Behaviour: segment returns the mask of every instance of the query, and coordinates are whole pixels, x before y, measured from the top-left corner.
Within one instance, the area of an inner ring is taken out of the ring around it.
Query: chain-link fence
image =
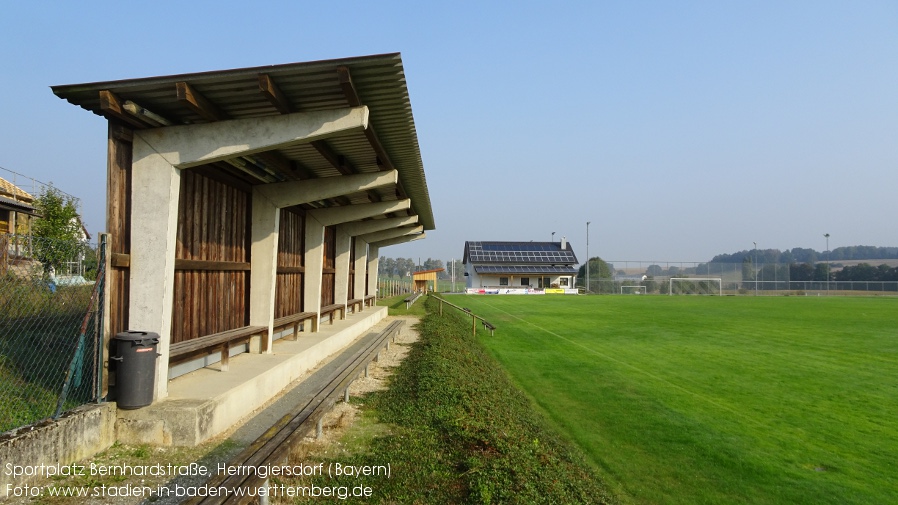
[[[0,432],[31,424],[50,417],[56,418],[63,412],[99,398],[101,393],[102,307],[102,270],[97,247],[78,240],[51,240],[19,235],[0,235],[0,399]]]
[[[666,294],[787,295],[823,296],[830,295],[898,295],[898,262],[891,260],[870,260],[869,263],[856,261],[851,264],[834,262],[802,263],[709,263],[626,261],[609,261],[607,270],[592,273],[589,280],[589,291],[593,293],[616,294]],[[585,279],[581,277],[577,282],[585,288]]]

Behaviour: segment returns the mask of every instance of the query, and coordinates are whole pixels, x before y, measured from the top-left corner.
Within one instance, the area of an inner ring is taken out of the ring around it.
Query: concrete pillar
[[[130,284],[129,301],[129,330],[154,332],[160,335],[160,342],[157,349],[161,355],[157,361],[155,393],[154,397],[159,400],[167,396],[169,349],[171,339],[174,277],[178,209],[180,185],[180,173],[136,131],[134,135],[132,166]]]
[[[339,224],[336,229],[336,247],[335,270],[335,284],[334,303],[338,304],[347,305],[349,291],[348,287],[349,279],[351,237],[341,231]]]
[[[314,327],[319,328],[321,303],[323,267],[324,263],[324,239],[325,227],[317,220],[307,215],[305,222],[304,281],[303,306],[303,312],[314,312],[318,314],[315,321]]]
[[[368,283],[367,293],[376,296],[377,292],[377,275],[378,277],[379,248],[369,244],[368,249],[367,265]]]
[[[254,326],[264,326],[268,328],[265,345],[257,346],[255,342],[251,342],[251,352],[259,352],[261,346],[268,353],[272,353],[274,309],[276,294],[277,262],[278,241],[280,210],[268,199],[254,188],[252,199],[252,236],[250,276],[249,325]]]
[[[354,253],[355,257],[355,263],[354,267],[355,271],[354,286],[355,298],[360,299],[364,299],[365,293],[365,274],[367,270],[367,266],[368,244],[364,241],[356,238],[355,243],[355,249]],[[362,310],[365,310],[363,302],[362,306]]]

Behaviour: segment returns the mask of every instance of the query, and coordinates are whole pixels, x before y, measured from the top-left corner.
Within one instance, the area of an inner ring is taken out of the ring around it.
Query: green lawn
[[[456,296],[445,298],[484,316],[498,328],[494,338],[478,331],[481,341],[546,415],[588,454],[602,475],[626,501],[637,503],[740,503],[875,504],[898,503],[898,300],[882,298],[597,296]]]

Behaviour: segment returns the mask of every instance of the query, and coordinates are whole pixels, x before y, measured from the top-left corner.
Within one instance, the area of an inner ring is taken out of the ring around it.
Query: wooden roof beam
[[[112,91],[106,90],[99,91],[100,104],[100,108],[103,114],[109,119],[113,119],[121,121],[137,128],[143,129],[151,126],[146,123],[139,120],[130,114],[123,108],[122,101]]]
[[[230,117],[186,82],[176,82],[176,89],[177,99],[183,104],[208,121],[219,121],[228,119]]]
[[[268,74],[259,74],[259,87],[261,92],[278,111],[282,114],[288,114],[294,111],[289,102]]]
[[[346,161],[345,157],[337,155],[332,151],[325,141],[314,141],[310,143],[319,153],[323,157],[339,172],[344,175],[348,175],[356,173],[355,169]]]
[[[344,66],[339,66],[337,69],[338,78],[341,89],[347,101],[352,107],[361,106],[362,102],[352,81],[350,70]],[[381,170],[393,170],[393,165],[386,151],[381,144],[374,128],[370,122],[364,133],[376,155],[377,163],[381,168]]]

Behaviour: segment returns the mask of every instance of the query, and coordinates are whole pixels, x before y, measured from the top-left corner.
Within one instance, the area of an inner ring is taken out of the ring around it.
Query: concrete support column
[[[174,277],[178,208],[181,178],[179,171],[160,155],[139,135],[135,133],[133,145],[131,210],[131,234],[129,312],[129,330],[154,332],[160,335],[160,341],[157,350],[161,355],[156,363],[156,382],[154,396],[157,400],[167,397],[169,353],[171,339]]]
[[[259,346],[267,353],[272,353],[274,311],[276,292],[278,240],[280,212],[279,208],[254,188],[252,199],[252,238],[250,276],[249,325],[254,326],[264,326],[268,328],[265,344],[258,346],[252,341],[250,352],[260,352]]]
[[[305,225],[304,277],[303,312],[314,312],[318,314],[315,320],[314,328],[319,328],[320,315],[324,258],[324,241],[325,227],[317,220],[307,215]]]
[[[367,265],[368,281],[368,293],[376,296],[377,292],[377,281],[379,257],[379,248],[369,244],[368,251]]]
[[[347,305],[349,291],[348,287],[349,279],[351,237],[341,231],[341,226],[338,225],[336,229],[336,245],[334,303],[338,304]]]
[[[365,293],[365,282],[367,267],[368,244],[364,241],[357,238],[355,241],[355,263],[354,267],[355,271],[354,286],[355,298],[360,299],[364,299]],[[364,302],[361,310],[365,310]]]

